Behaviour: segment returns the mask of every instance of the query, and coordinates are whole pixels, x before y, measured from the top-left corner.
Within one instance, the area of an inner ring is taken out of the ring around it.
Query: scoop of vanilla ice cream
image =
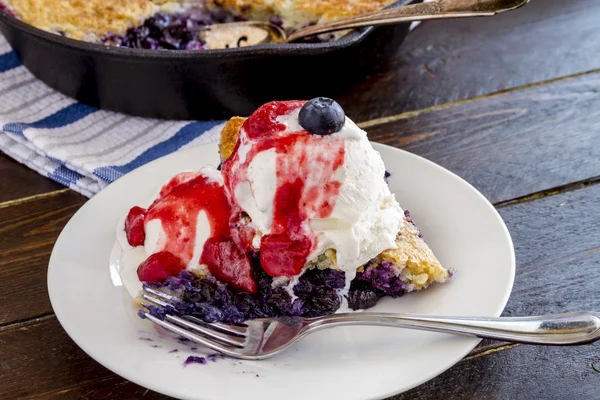
[[[334,207],[328,218],[310,219],[308,223],[313,232],[317,233],[317,247],[308,257],[308,262],[313,260],[328,249],[336,250],[337,266],[346,272],[346,277],[349,282],[354,276],[358,267],[385,250],[396,248],[395,238],[403,222],[403,211],[389,190],[384,178],[385,166],[378,152],[374,150],[367,138],[367,134],[352,121],[346,117],[344,128],[332,135],[344,139],[345,148],[343,165],[336,171],[333,178],[341,183]],[[247,212],[262,234],[270,233],[273,216],[274,197],[277,189],[277,155],[273,148],[257,154],[248,165],[246,181],[240,183],[235,189],[235,199],[242,209]],[[278,117],[278,122],[285,124],[289,133],[303,130],[298,121],[298,109],[289,114]],[[242,142],[239,150],[242,154],[248,151]]]
[[[318,238],[318,248],[313,252],[311,259],[328,249],[336,249],[338,267],[349,273],[387,249],[396,248],[395,239],[403,221],[404,214],[384,180],[385,168],[379,153],[372,148],[365,136],[357,140],[346,140],[345,161],[343,167],[344,175],[338,196],[330,217],[325,219],[312,219],[309,223],[313,231],[321,233]]]

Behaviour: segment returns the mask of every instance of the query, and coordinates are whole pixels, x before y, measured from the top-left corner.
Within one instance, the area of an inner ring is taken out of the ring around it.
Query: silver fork
[[[373,313],[368,312],[337,314],[314,318],[290,317],[254,319],[238,325],[232,325],[220,323],[208,323],[191,316],[179,316],[167,314],[163,320],[143,310],[141,312],[146,318],[170,331],[225,355],[236,358],[250,360],[266,359],[284,351],[297,341],[314,332],[323,329],[349,325],[362,325],[396,327],[468,335],[511,342],[545,345],[573,345],[590,343],[600,339],[600,313],[588,312],[578,312],[541,316],[519,317],[457,317],[399,314]],[[153,305],[168,307],[173,297],[155,289],[144,288],[143,298],[151,303],[141,303],[146,308]]]

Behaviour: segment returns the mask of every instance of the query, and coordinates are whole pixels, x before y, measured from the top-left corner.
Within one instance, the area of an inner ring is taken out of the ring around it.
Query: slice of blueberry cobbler
[[[168,50],[200,50],[205,48],[205,43],[197,36],[200,28],[212,24],[248,20],[269,21],[282,27],[289,33],[305,26],[375,11],[391,4],[393,0],[324,0],[320,1],[306,0],[279,1],[275,0],[120,0],[63,0],[59,2],[52,0],[0,0],[0,9],[38,28],[75,39],[133,48]],[[309,38],[308,41],[321,41],[335,38],[330,35],[317,38]]]
[[[183,270],[176,276],[168,277],[163,283],[145,282],[146,286],[157,289],[174,296],[176,300],[171,303],[172,307],[149,306],[150,313],[162,320],[167,312],[179,315],[191,315],[209,322],[239,323],[249,319],[285,316],[315,317],[334,313],[341,307],[342,299],[339,293],[345,286],[345,275],[343,271],[329,268],[310,268],[299,278],[291,293],[286,287],[274,286],[274,279],[261,268],[259,253],[254,251],[251,256],[254,277],[258,286],[257,293],[240,292],[210,276],[204,277]],[[376,257],[361,268],[352,282],[347,297],[348,306],[353,310],[366,309],[374,307],[383,296],[397,298],[409,292],[427,287],[404,280],[397,275],[398,264],[394,264],[394,257]],[[409,212],[405,211],[406,218],[411,224],[404,234],[421,236],[416,227],[412,222]],[[439,270],[441,283],[449,274]],[[428,276],[420,279],[426,282],[432,279]],[[432,269],[423,266],[422,270]],[[432,280],[427,285],[436,281]]]
[[[132,207],[124,222],[125,239],[119,241],[124,252],[121,264],[121,276],[126,288],[135,298],[142,284],[175,296],[169,307],[150,307],[150,313],[161,318],[169,312],[196,316],[208,322],[223,321],[232,323],[254,318],[282,316],[315,317],[346,309],[366,309],[372,307],[384,296],[396,297],[446,281],[450,274],[439,262],[427,245],[408,212],[401,209],[384,180],[388,175],[378,153],[372,148],[365,133],[346,117],[338,104],[329,99],[318,98],[310,101],[270,102],[261,107],[247,119],[234,117],[223,127],[219,148],[222,162],[220,170],[205,166],[197,172],[181,172],[163,186],[157,198],[146,208]]]

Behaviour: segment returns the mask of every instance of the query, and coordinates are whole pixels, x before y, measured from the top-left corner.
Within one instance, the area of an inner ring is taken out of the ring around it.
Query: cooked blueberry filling
[[[338,310],[341,304],[339,292],[345,285],[345,275],[342,271],[331,269],[312,269],[305,272],[293,288],[294,300],[285,287],[273,287],[273,278],[266,274],[258,264],[258,255],[253,255],[255,277],[258,284],[258,293],[254,295],[233,290],[212,277],[198,278],[184,270],[176,277],[170,277],[162,284],[147,283],[143,284],[175,294],[178,299],[172,302],[170,307],[148,306],[150,314],[162,320],[170,312],[177,315],[192,315],[210,323],[215,322],[240,323],[248,319],[283,316],[294,316],[313,317],[331,314]],[[363,272],[359,272],[352,283],[347,298],[350,309],[366,309],[374,306],[385,295],[397,297],[405,293],[405,284],[396,277],[391,263],[385,262],[379,264],[373,263]],[[143,311],[138,314],[143,318]]]
[[[198,34],[202,27],[213,24],[243,21],[244,19],[221,10],[207,10],[195,8],[185,12],[174,14],[157,13],[152,17],[147,19],[141,26],[128,29],[125,35],[119,36],[109,33],[101,40],[105,43],[123,47],[159,50],[202,50],[206,48],[205,43]],[[323,36],[302,38],[301,42],[308,43],[317,43],[329,40]],[[282,26],[282,20],[278,17],[273,17],[269,22],[275,25]]]
[[[123,47],[159,50],[201,50],[206,49],[205,43],[198,35],[202,27],[214,24],[244,21],[243,17],[232,14],[224,10],[216,9],[207,10],[203,8],[195,7],[185,11],[171,14],[159,12],[144,21],[142,25],[130,28],[122,35],[109,32],[103,35],[91,35],[92,39],[84,39],[94,41],[99,40],[105,44]],[[334,35],[325,34],[303,38],[298,41],[305,43],[320,43],[334,39]],[[4,12],[15,18],[21,19],[11,8],[0,1],[0,12]],[[280,16],[273,16],[269,22],[280,27],[284,26]],[[63,36],[68,36],[64,31],[55,29],[41,28]],[[288,30],[288,34],[292,32]]]
[[[198,33],[202,27],[216,23],[234,22],[240,19],[221,12],[212,12],[200,9],[193,9],[187,12],[172,15],[159,13],[148,19],[141,26],[129,29],[124,36],[116,36],[109,33],[104,39],[105,43],[124,47],[160,50],[203,50],[205,43],[199,38]]]
[[[405,284],[397,277],[391,262],[385,260],[382,264],[376,267],[367,268],[364,272],[358,272],[354,282],[364,282],[376,293],[393,297],[398,297],[402,295],[406,292]]]

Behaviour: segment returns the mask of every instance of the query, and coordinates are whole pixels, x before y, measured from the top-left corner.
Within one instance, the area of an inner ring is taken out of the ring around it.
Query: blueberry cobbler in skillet
[[[248,20],[268,21],[277,24],[290,33],[302,27],[375,11],[394,3],[393,0],[192,0],[0,0],[0,7],[12,15],[35,27],[75,39],[133,48],[180,50],[199,50],[205,48],[205,43],[199,38],[198,33],[201,27],[212,24]],[[321,37],[308,40],[326,40],[330,37]]]
[[[151,312],[158,316],[166,312],[194,315],[207,321],[240,322],[250,318],[280,316],[318,316],[345,310],[371,308],[384,296],[398,297],[447,280],[450,273],[439,262],[425,242],[408,213],[402,210],[384,180],[385,168],[379,153],[372,148],[365,133],[346,117],[341,107],[330,99],[319,98],[309,101],[268,102],[246,119],[234,117],[222,129],[219,147],[221,159],[220,169],[205,166],[198,171],[180,172],[164,185],[152,203],[133,207],[117,228],[117,238],[123,250],[120,273],[124,285],[134,298],[145,284],[177,297],[168,309],[152,307]]]

